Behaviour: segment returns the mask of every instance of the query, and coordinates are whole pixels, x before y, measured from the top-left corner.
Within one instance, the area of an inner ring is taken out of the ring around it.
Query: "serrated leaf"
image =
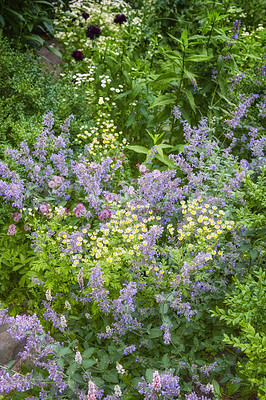
[[[103,374],[103,377],[106,382],[114,383],[118,383],[119,382],[118,379],[118,374],[115,372],[108,371]]]
[[[96,361],[92,359],[83,359],[82,362],[82,366],[86,369],[88,369],[96,363]]]
[[[158,327],[156,328],[152,328],[150,331],[149,337],[152,339],[152,338],[156,338],[162,336],[162,330]]]
[[[147,369],[145,375],[146,375],[146,379],[148,383],[151,383],[153,379],[153,375],[155,371],[156,370],[151,369]]]
[[[93,353],[94,353],[95,349],[94,347],[91,347],[87,349],[82,353],[82,357],[85,358],[90,358]]]

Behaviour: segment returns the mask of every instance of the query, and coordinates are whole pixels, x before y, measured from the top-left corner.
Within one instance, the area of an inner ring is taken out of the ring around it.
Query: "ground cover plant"
[[[56,10],[56,36],[65,46],[65,61],[62,72],[55,83],[49,83],[48,95],[55,87],[59,94],[57,102],[49,95],[51,107],[31,109],[25,93],[20,96],[21,116],[45,114],[39,123],[15,140],[4,137],[2,160],[0,164],[0,193],[5,220],[1,227],[1,299],[0,324],[6,324],[11,337],[25,342],[19,364],[12,362],[0,367],[0,391],[3,399],[103,399],[176,399],[193,400],[266,398],[265,367],[265,185],[265,61],[263,57],[264,29],[254,22],[253,31],[247,35],[239,18],[243,10],[227,7],[223,14],[218,6],[210,12],[202,10],[194,31],[186,21],[164,37],[164,26],[154,19],[161,2],[150,2],[144,7],[133,8],[128,2],[106,0],[101,2],[72,1],[67,12],[63,6]],[[184,3],[178,21],[189,14]],[[12,85],[9,98],[13,100],[17,86]],[[11,105],[9,118],[14,118],[16,108]],[[28,94],[38,99],[37,88]]]

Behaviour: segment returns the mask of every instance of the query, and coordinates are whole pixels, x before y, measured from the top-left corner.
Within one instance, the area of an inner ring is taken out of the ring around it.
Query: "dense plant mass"
[[[0,366],[0,399],[149,400],[266,399],[265,326],[266,139],[265,130],[265,29],[250,7],[228,1],[210,3],[210,8],[197,1],[173,2],[171,12],[167,1],[130,2],[111,0],[95,1],[76,0],[59,4],[55,9],[55,36],[64,49],[64,62],[61,73],[56,79],[43,72],[41,66],[32,54],[13,49],[5,39],[0,39],[3,56],[0,63],[1,89],[1,127],[0,196],[1,200],[0,263],[0,324],[7,329],[11,337],[25,345],[17,360]],[[253,6],[260,11],[260,1]]]

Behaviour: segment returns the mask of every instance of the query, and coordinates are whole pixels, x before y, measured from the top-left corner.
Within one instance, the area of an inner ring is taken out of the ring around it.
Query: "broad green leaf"
[[[149,108],[150,109],[155,107],[158,106],[166,105],[175,104],[175,98],[171,95],[163,95],[161,96],[160,96],[153,102]]]
[[[144,86],[142,85],[134,84],[136,83],[132,82],[132,99],[134,100],[137,96],[144,88]]]
[[[19,19],[22,21],[26,21],[25,20],[22,14],[18,13],[18,12],[13,10],[9,8],[6,8],[6,10],[10,12],[10,13],[14,15]]]
[[[158,154],[156,154],[155,158],[157,159],[166,165],[170,168],[172,169],[176,167],[175,166],[173,162],[164,154],[164,157],[162,157]]]
[[[220,387],[216,380],[212,380],[212,384],[214,388],[214,393],[215,395],[220,394]]]
[[[194,56],[190,56],[186,58],[186,61],[195,62],[202,62],[210,60],[212,57],[213,56],[201,55],[192,55]]]
[[[170,82],[176,79],[179,80],[179,75],[175,72],[167,72],[158,76],[153,82],[153,84],[164,84],[166,82]]]
[[[149,153],[149,149],[145,148],[147,147],[137,145],[133,146],[130,145],[125,148],[128,148],[130,150],[132,150],[138,153],[147,154]]]
[[[163,158],[164,158],[164,154],[161,146],[160,145],[156,145],[156,148],[159,155]]]
[[[40,45],[44,45],[45,41],[46,40],[42,39],[39,35],[33,34],[29,34],[31,35],[25,35],[24,38],[29,41],[33,41],[39,43]]]
[[[182,92],[185,93],[186,96],[193,111],[196,113],[196,106],[194,100],[194,98],[192,94],[189,90],[184,88],[183,90],[182,88]]]

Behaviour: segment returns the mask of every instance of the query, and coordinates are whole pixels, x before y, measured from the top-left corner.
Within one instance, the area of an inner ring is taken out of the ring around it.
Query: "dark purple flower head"
[[[101,32],[101,30],[98,25],[90,25],[90,26],[86,28],[86,33],[87,37],[89,37],[92,41],[92,39],[97,38],[100,36]]]
[[[125,15],[123,14],[119,14],[117,15],[116,15],[114,19],[114,23],[122,25],[121,24],[127,21],[127,19]]]
[[[86,21],[90,16],[90,15],[84,11],[82,12],[82,16]]]
[[[72,52],[71,56],[77,61],[82,61],[83,59],[83,55],[82,51],[76,50]]]

